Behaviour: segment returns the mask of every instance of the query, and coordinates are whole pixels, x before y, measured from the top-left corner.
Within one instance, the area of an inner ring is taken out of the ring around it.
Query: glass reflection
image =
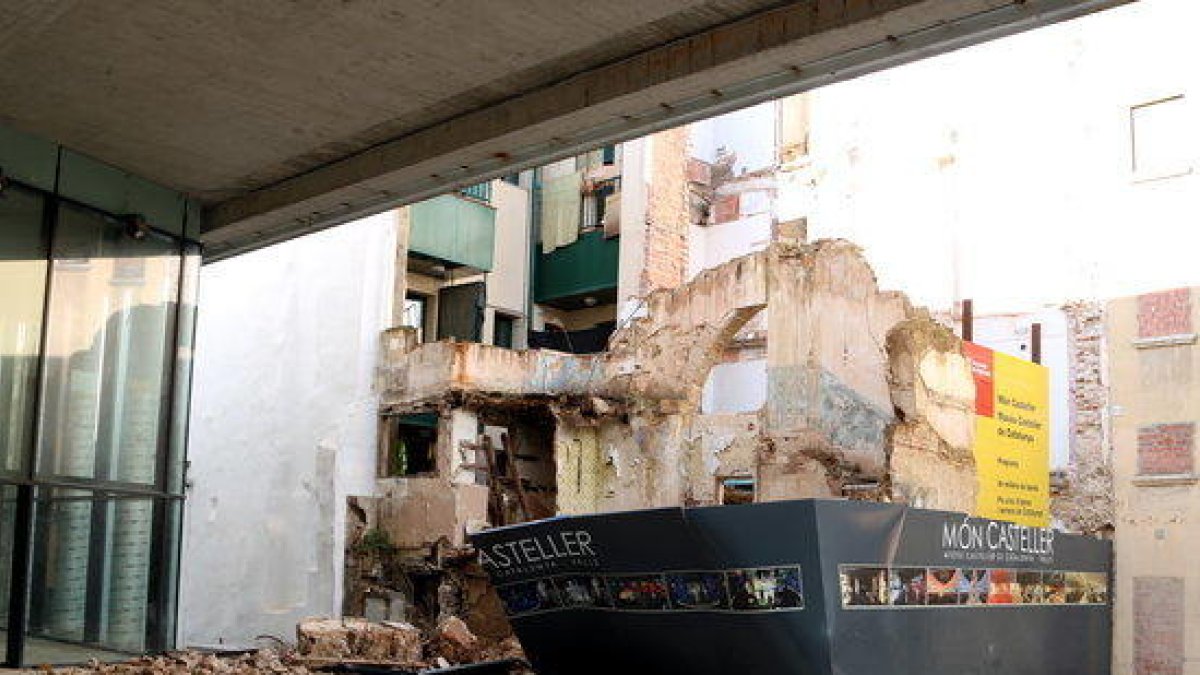
[[[155,525],[154,499],[105,495],[86,490],[46,489],[38,500],[34,525],[35,539],[34,574],[30,598],[29,636],[84,643],[108,650],[138,652],[145,649],[149,617]]]
[[[37,363],[40,346],[47,267],[47,247],[43,233],[43,197],[11,186],[0,193],[0,474],[16,474],[22,472],[32,444]]]
[[[60,207],[53,249],[51,292],[47,326],[39,474],[143,484],[156,483],[160,447],[165,435],[168,386],[173,358],[175,304],[179,294],[180,254],[178,242],[138,231],[86,209],[65,205]]]

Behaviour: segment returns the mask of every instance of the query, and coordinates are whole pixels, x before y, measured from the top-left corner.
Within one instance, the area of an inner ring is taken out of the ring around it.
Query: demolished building
[[[422,472],[380,479],[376,497],[352,497],[345,598],[347,614],[388,613],[462,614],[480,635],[506,630],[482,579],[462,551],[468,531],[560,514],[817,497],[850,497],[969,512],[974,509],[976,484],[972,451],[974,384],[959,338],[897,292],[881,291],[859,250],[847,241],[780,242],[702,273],[689,283],[649,294],[639,315],[616,329],[605,352],[583,355],[449,341],[418,343],[411,327],[386,331],[381,360],[381,461],[401,460]],[[744,412],[706,412],[702,395],[713,368],[729,357],[762,359],[762,408]],[[390,561],[381,569],[379,550]]]

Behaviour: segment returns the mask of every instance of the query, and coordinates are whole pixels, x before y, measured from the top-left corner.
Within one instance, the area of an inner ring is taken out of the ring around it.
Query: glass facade
[[[187,411],[199,252],[197,245],[138,223],[137,219],[105,213],[19,184],[7,184],[0,193],[0,622],[6,634],[7,665],[112,658],[173,647]]]

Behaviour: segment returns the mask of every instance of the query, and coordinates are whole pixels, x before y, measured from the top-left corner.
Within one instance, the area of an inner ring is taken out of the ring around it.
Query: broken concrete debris
[[[472,664],[496,664],[496,672],[523,673],[525,657],[519,642],[511,636],[498,640],[481,639],[458,617],[449,617],[428,634],[404,622],[372,622],[362,618],[329,619],[317,618],[306,620],[297,626],[297,649],[293,651],[260,650],[247,653],[223,654],[195,651],[183,651],[121,663],[92,662],[87,665],[53,670],[64,675],[179,675],[197,673],[229,675],[305,675],[322,672],[342,672],[346,668],[388,668],[387,672],[406,673],[435,673],[444,668]]]
[[[423,654],[421,630],[410,624],[399,622],[373,623],[365,619],[347,618],[343,619],[312,619],[304,622],[297,627],[298,653],[303,656],[329,660],[358,659],[370,661],[414,664],[422,662]]]
[[[246,654],[223,656],[217,654],[191,651],[173,653],[154,657],[145,657],[123,663],[103,663],[92,661],[88,665],[56,669],[38,668],[39,672],[50,672],[66,675],[189,675],[196,673],[205,673],[227,675],[254,675],[265,674],[288,675],[306,675],[315,672],[289,654],[266,650]]]
[[[358,618],[334,619],[319,618],[306,620],[297,626],[297,655],[309,662],[348,662],[394,664],[417,668],[465,664],[504,660],[523,661],[523,653],[518,642],[510,634],[501,639],[485,639],[478,637],[461,618],[450,616],[441,621],[434,629],[425,632],[408,623],[390,621],[377,623]]]

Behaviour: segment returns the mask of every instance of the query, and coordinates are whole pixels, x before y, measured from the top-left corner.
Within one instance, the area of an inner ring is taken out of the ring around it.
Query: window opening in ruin
[[[767,312],[761,309],[748,308],[745,312],[727,327],[725,334],[731,337],[718,345],[718,357],[711,367],[705,379],[701,394],[701,412],[705,414],[735,414],[752,413],[762,409],[767,401],[767,369],[766,352],[768,339],[766,330]]]
[[[480,466],[486,467],[486,483],[489,488],[489,522],[496,526],[551,517],[557,513],[557,492],[556,465],[554,457],[554,419],[546,410],[540,407],[516,411],[506,411],[500,415],[500,419],[491,419],[479,442],[482,456]]]
[[[433,413],[422,413],[385,417],[385,433],[387,454],[384,476],[389,477],[414,476],[433,473],[436,469],[436,450],[438,430],[438,416]]]
[[[723,505],[750,504],[755,502],[756,490],[756,481],[753,477],[738,476],[736,477],[726,477],[718,479],[719,495],[719,501]]]

